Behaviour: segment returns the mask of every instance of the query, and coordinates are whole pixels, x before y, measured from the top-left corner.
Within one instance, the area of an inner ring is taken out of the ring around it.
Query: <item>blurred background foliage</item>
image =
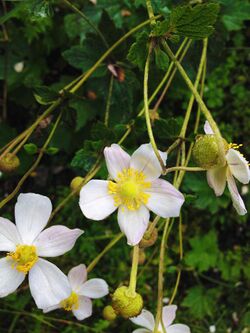
[[[103,34],[105,42],[81,16],[71,10],[65,1],[47,0],[6,1],[1,0],[0,54],[1,106],[0,143],[1,147],[32,123],[47,105],[57,97],[59,90],[93,65],[106,49],[125,33],[148,18],[144,0],[76,0],[73,4],[81,10]],[[239,217],[232,206],[228,192],[218,199],[207,184],[204,174],[187,174],[181,189],[187,196],[183,211],[184,260],[180,263],[178,252],[178,223],[174,223],[169,239],[165,265],[166,269],[164,297],[170,297],[174,288],[178,267],[182,268],[181,282],[175,301],[179,305],[178,321],[190,326],[193,333],[214,332],[210,326],[215,325],[217,333],[233,332],[250,333],[249,282],[250,271],[249,250],[249,231],[246,224],[248,216]],[[136,36],[134,35],[114,51],[77,93],[68,97],[54,113],[41,123],[19,155],[21,166],[13,175],[1,174],[0,183],[1,199],[12,190],[20,178],[34,162],[37,152],[45,141],[59,111],[63,109],[63,118],[39,166],[22,188],[22,192],[35,192],[50,196],[55,207],[70,191],[69,185],[72,177],[85,175],[102,151],[103,147],[119,140],[131,119],[135,118],[142,105],[142,88],[143,72],[127,60],[127,53]],[[250,110],[249,71],[250,4],[248,0],[219,0],[221,7],[214,34],[209,38],[207,70],[204,98],[212,112],[225,138],[230,142],[243,143],[242,152],[249,157]],[[17,333],[30,332],[34,333],[113,332],[131,332],[135,327],[131,322],[120,319],[110,323],[102,318],[102,308],[111,301],[107,298],[94,301],[94,315],[80,324],[69,313],[57,311],[44,315],[36,309],[25,284],[17,293],[1,300],[0,311],[0,332]],[[88,264],[119,231],[115,215],[101,222],[90,221],[84,218],[79,209],[77,195],[55,216],[52,223],[83,228],[85,233],[72,251],[54,261],[66,273],[73,266],[81,262]],[[179,132],[190,93],[181,77],[177,74],[153,124],[156,140],[161,150],[167,149],[173,142]],[[121,283],[129,280],[130,250],[123,237],[90,274],[94,277],[101,277],[107,280],[111,292]],[[146,249],[146,262],[139,269],[138,289],[144,297],[146,307],[153,312],[156,308],[159,238],[154,248]],[[144,119],[137,119],[132,131],[124,144],[129,153],[148,140]],[[202,42],[193,42],[183,63],[190,77],[194,80],[200,56]],[[109,127],[103,124],[111,73],[108,67],[111,63],[121,73],[114,79],[110,110]],[[169,0],[153,0],[155,13],[168,13],[173,6],[188,2]],[[150,75],[150,92],[164,75],[160,65],[152,64]],[[13,219],[14,199],[2,209],[1,215]],[[247,185],[239,188],[248,209],[250,205]],[[96,178],[107,178],[107,172],[104,163]],[[192,133],[195,118],[192,116],[189,130],[190,140],[194,140]],[[169,158],[168,165],[173,165],[175,154]],[[203,117],[198,132],[203,133]]]

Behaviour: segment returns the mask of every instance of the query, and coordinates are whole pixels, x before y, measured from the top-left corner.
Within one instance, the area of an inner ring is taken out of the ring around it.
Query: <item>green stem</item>
[[[175,167],[167,168],[166,170],[166,174],[172,172],[178,171],[180,170],[192,172],[197,172],[206,171],[208,170],[198,167],[189,167],[181,166],[177,166]]]
[[[98,34],[106,48],[109,48],[109,46],[104,36],[101,32],[93,23],[85,14],[74,5],[68,0],[63,0],[64,3],[69,6],[72,10],[73,11],[78,14],[92,27],[94,31]]]
[[[180,63],[175,57],[167,43],[165,42],[163,45],[170,58],[173,60],[181,75],[189,88],[192,92],[197,102],[200,106],[201,110],[208,121],[215,135],[219,150],[219,161],[221,165],[225,165],[225,151],[224,146],[223,139],[219,130],[219,129],[210,112],[206,106],[197,90],[192,83],[186,72]]]
[[[156,22],[152,6],[151,1],[152,0],[146,0],[146,4],[149,18],[151,19],[151,25],[157,24],[156,23]]]
[[[131,269],[129,286],[128,290],[129,296],[134,297],[136,293],[136,289],[137,275],[138,268],[139,252],[139,245],[135,245],[133,248],[133,252],[132,265]]]
[[[112,241],[110,241],[100,254],[88,265],[87,270],[88,273],[93,270],[93,269],[104,255],[124,236],[124,234],[123,233],[119,233]]]
[[[152,44],[150,44],[148,53],[145,66],[144,75],[144,111],[147,128],[149,139],[155,154],[161,166],[163,175],[165,172],[165,166],[163,161],[161,157],[155,141],[153,132],[150,119],[149,107],[148,96],[148,86],[149,68],[150,60],[152,48]]]
[[[48,137],[46,141],[41,149],[39,154],[35,162],[32,166],[24,175],[18,183],[15,189],[4,199],[0,202],[0,208],[1,208],[13,198],[18,192],[23,184],[30,175],[36,168],[39,164],[47,147],[51,140],[59,123],[61,119],[62,113],[60,113]]]

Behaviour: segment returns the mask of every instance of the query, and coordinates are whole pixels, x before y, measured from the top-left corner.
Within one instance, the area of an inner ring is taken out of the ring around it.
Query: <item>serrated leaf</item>
[[[58,97],[58,93],[56,92],[52,89],[46,86],[40,86],[35,88],[34,95],[35,98],[38,103],[44,105],[52,104]]]
[[[170,23],[169,19],[167,19],[163,21],[157,21],[151,32],[152,36],[158,37],[163,36],[167,33],[170,28]]]
[[[147,32],[143,31],[142,32],[138,34],[136,38],[136,42],[131,45],[129,52],[127,57],[129,61],[136,65],[142,70],[143,70],[146,60],[147,55],[148,41],[148,36]]]
[[[90,101],[77,99],[75,98],[76,99],[71,99],[69,102],[69,106],[75,110],[76,112],[76,131],[78,131],[85,126],[87,122],[95,117],[97,111],[94,105]]]
[[[159,48],[161,47],[156,47],[154,48],[155,60],[156,66],[160,69],[164,71],[166,71],[168,69],[169,63],[169,58],[167,54],[163,51]]]
[[[154,130],[157,134],[160,139],[171,139],[175,138],[179,135],[182,124],[182,119],[178,118],[174,118],[172,117],[167,120],[163,119],[158,119],[160,120],[155,121]]]
[[[189,5],[181,6],[174,8],[171,13],[169,18],[170,22],[170,29],[177,34],[183,36],[195,39],[201,39],[205,38],[209,36],[213,33],[214,29],[213,24],[215,23],[219,9],[219,3],[206,3],[204,4],[199,4],[193,7]]]
[[[36,144],[32,143],[29,143],[24,145],[24,149],[29,155],[33,155],[37,153],[38,152],[38,148]]]

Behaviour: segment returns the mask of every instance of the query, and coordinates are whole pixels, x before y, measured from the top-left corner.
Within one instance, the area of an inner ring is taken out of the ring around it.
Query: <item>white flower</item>
[[[39,257],[55,257],[63,254],[72,249],[76,240],[83,232],[79,229],[70,229],[64,226],[56,225],[43,230],[47,223],[51,213],[52,207],[50,199],[42,195],[31,193],[19,194],[15,209],[15,215],[16,225],[5,218],[0,218],[0,251],[8,251],[6,257],[0,259],[0,297],[4,297],[15,291],[24,280],[28,272],[29,274],[29,284],[31,293],[38,308],[42,309],[58,303],[70,295],[70,288],[65,288],[67,279],[63,273],[55,265]]]
[[[92,312],[92,303],[91,298],[93,299],[102,297],[108,294],[109,291],[107,283],[102,279],[93,278],[87,281],[87,271],[85,265],[81,264],[69,270],[68,279],[66,276],[66,287],[70,288],[71,292],[70,296],[62,301],[58,304],[52,307],[42,310],[46,313],[53,310],[61,308],[67,311],[72,311],[74,315],[78,320],[82,320],[86,318],[91,316]]]
[[[171,325],[175,318],[176,314],[177,306],[175,305],[169,305],[163,307],[162,315],[162,319],[164,327],[167,333],[189,333],[191,332],[189,327],[185,325],[181,324],[175,324]],[[137,317],[131,318],[131,321],[135,324],[140,326],[144,328],[135,330],[131,333],[150,333],[154,331],[155,323],[154,317],[151,312],[147,310],[143,310],[141,314]],[[158,328],[158,332],[156,333],[163,333],[164,331],[162,325],[160,324]]]
[[[214,191],[217,196],[221,196],[225,189],[227,183],[228,188],[230,192],[233,204],[236,210],[239,215],[245,215],[247,212],[243,201],[238,191],[234,177],[239,181],[244,184],[248,184],[250,180],[250,173],[249,166],[247,161],[241,153],[237,150],[232,148],[236,148],[240,147],[234,144],[229,144],[229,148],[225,156],[226,160],[226,165],[222,167],[215,168],[207,170],[207,180],[209,185]],[[207,120],[204,127],[205,134],[214,134]]]
[[[209,328],[209,332],[211,333],[215,333],[216,331],[216,326],[214,325],[210,325]]]
[[[149,210],[164,218],[179,216],[181,207],[184,201],[183,195],[173,186],[168,182],[162,179],[158,179],[161,174],[161,166],[152,148],[151,144],[143,144],[133,153],[131,157],[117,144],[112,144],[111,147],[105,147],[104,152],[107,166],[111,180],[106,181],[102,180],[92,180],[83,187],[80,193],[80,207],[83,213],[87,218],[95,220],[101,220],[106,218],[118,208],[118,223],[122,232],[126,235],[128,244],[135,245],[139,243],[148,226],[150,214]],[[166,161],[167,154],[160,151],[159,152],[164,162]]]

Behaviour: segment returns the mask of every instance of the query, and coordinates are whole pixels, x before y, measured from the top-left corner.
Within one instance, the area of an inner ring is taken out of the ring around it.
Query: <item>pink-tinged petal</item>
[[[83,284],[80,287],[78,292],[79,294],[80,295],[95,299],[96,298],[100,298],[108,294],[109,292],[108,286],[106,282],[102,279],[95,278],[87,281]]]
[[[75,317],[79,320],[83,320],[91,316],[92,314],[92,301],[88,298],[83,296],[79,296],[79,306],[77,310],[72,310],[73,313]]]
[[[169,327],[174,320],[176,316],[177,306],[175,305],[167,305],[169,306],[164,306],[162,312],[162,317],[163,323],[166,329]]]
[[[167,333],[191,333],[190,329],[187,325],[179,324],[175,324],[170,326],[167,328]]]
[[[9,258],[5,257],[5,258],[0,259],[0,297],[4,297],[14,292],[19,286],[22,283],[25,278],[25,274],[18,271],[12,267],[12,262]]]
[[[154,317],[151,312],[145,309],[143,309],[140,315],[137,316],[129,319],[135,324],[142,327],[146,328],[150,330],[153,330],[155,325],[155,322]]]
[[[234,179],[232,175],[228,169],[227,176],[227,180],[228,188],[230,192],[233,204],[234,207],[239,215],[245,215],[247,212],[245,205],[239,193]]]
[[[117,208],[114,203],[114,199],[108,192],[108,181],[98,180],[91,180],[81,189],[80,194],[80,199],[79,204],[82,211],[85,216],[90,219],[95,220],[102,220],[104,219],[114,212]]]
[[[37,248],[37,252],[38,256],[47,257],[55,257],[64,254],[72,249],[78,237],[83,234],[83,231],[79,229],[70,229],[64,226],[58,225],[46,229],[40,233],[40,234],[34,242],[34,244]]]
[[[14,251],[16,247],[16,245],[21,243],[21,239],[15,224],[11,222],[7,219],[0,217],[0,251]]]
[[[153,331],[146,329],[140,328],[135,330],[131,333],[150,333]]]
[[[205,134],[214,134],[214,133],[208,121],[206,121],[204,126],[204,130]]]
[[[208,170],[207,171],[207,180],[208,184],[214,191],[216,196],[221,196],[223,193],[225,189],[226,184],[226,180],[227,166],[224,167],[216,168]]]
[[[143,236],[148,226],[150,216],[149,211],[145,206],[141,206],[138,210],[129,210],[124,206],[120,206],[118,210],[118,223],[122,232],[126,235],[128,244],[133,246],[139,243]]]
[[[46,309],[59,303],[70,296],[71,290],[67,276],[55,265],[43,259],[39,258],[36,264],[32,268],[29,273],[29,282],[30,290],[36,304],[39,309]]]
[[[242,183],[244,184],[248,184],[250,180],[250,171],[249,167],[248,162],[237,150],[233,149],[229,149],[226,155],[226,159],[231,172],[234,177]]]
[[[81,264],[77,266],[72,268],[69,272],[68,275],[69,282],[73,291],[75,291],[77,294],[79,291],[79,289],[87,279],[87,273],[86,266],[83,264]]]
[[[17,228],[19,232],[22,239],[23,243],[27,244],[31,244],[39,234],[43,230],[47,223],[51,213],[52,209],[52,205],[50,200],[48,197],[37,194],[31,193],[24,194],[20,194],[18,197],[17,202],[15,206],[15,217]]]
[[[129,168],[130,160],[131,159],[129,154],[124,151],[118,144],[112,144],[111,147],[106,147],[104,150],[104,154],[108,171],[112,179],[117,179],[118,173],[124,171],[122,170],[127,169]]]
[[[154,180],[160,176],[162,172],[162,169],[160,163],[157,158],[155,154],[151,144],[143,144],[135,151],[131,157],[130,167],[137,170],[142,172],[146,176],[147,180]],[[164,165],[166,165],[167,153],[166,153],[159,151],[161,157],[163,161]]]
[[[183,194],[179,191],[172,185],[168,182],[162,179],[155,179],[152,183],[150,188],[146,191],[150,196],[146,205],[148,209],[152,211],[156,214],[160,216],[165,218],[170,217],[175,217],[179,216],[181,207],[185,201]]]

